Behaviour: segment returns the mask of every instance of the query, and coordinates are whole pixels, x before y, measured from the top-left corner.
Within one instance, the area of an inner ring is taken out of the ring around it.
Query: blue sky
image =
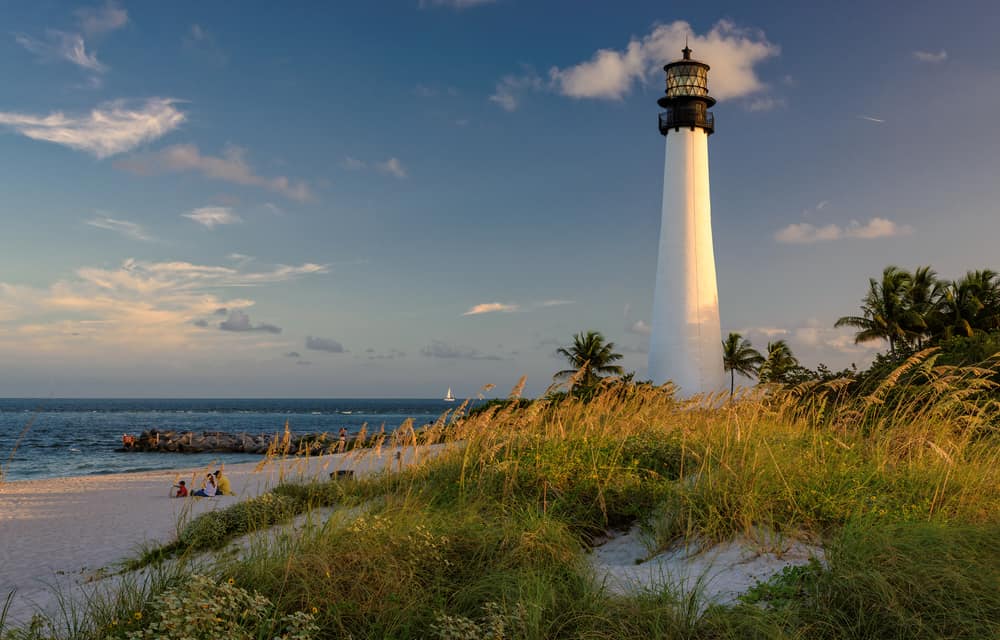
[[[506,390],[524,373],[531,393],[543,390],[561,365],[552,352],[578,330],[598,329],[625,351],[625,367],[643,376],[658,236],[664,142],[655,125],[662,70],[688,35],[696,57],[709,63],[718,126],[710,142],[713,213],[723,329],[743,331],[762,349],[768,338],[785,337],[806,366],[865,364],[873,353],[831,325],[857,308],[868,279],[888,264],[932,264],[944,278],[995,264],[1000,136],[993,119],[1000,102],[1000,46],[992,33],[994,8],[984,2],[841,3],[824,8],[798,3],[529,2],[524,0],[407,0],[398,2],[276,3],[3,2],[0,52],[0,309],[0,396],[438,396],[449,386],[466,396],[490,382]]]

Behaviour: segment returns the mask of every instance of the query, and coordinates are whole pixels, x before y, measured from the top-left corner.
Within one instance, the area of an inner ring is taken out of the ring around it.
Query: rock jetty
[[[337,434],[293,434],[289,432],[264,434],[233,433],[213,431],[196,432],[152,429],[123,440],[123,447],[117,450],[127,452],[229,453],[267,454],[270,450],[280,454],[303,454],[307,452],[317,454],[335,452],[341,447]],[[355,437],[352,435],[348,435],[343,448],[352,448]]]

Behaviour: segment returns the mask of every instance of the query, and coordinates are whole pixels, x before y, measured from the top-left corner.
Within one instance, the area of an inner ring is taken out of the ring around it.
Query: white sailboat
[[[452,392],[452,389],[449,387],[447,391],[446,396],[442,399],[446,402],[454,402],[455,398]]]

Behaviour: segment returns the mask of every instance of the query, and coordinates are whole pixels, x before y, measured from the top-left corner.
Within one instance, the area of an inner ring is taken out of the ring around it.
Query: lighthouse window
[[[702,96],[707,95],[707,69],[699,65],[678,65],[669,70],[667,77],[667,97],[686,96]]]

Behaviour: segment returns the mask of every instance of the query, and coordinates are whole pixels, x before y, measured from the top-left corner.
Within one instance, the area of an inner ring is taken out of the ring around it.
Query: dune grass
[[[318,638],[983,638],[1000,637],[1000,446],[992,368],[936,366],[933,351],[912,357],[880,386],[862,396],[848,395],[842,381],[748,391],[730,403],[723,397],[678,401],[668,389],[610,384],[594,398],[500,404],[465,418],[463,406],[420,433],[409,425],[394,438],[403,447],[446,444],[438,454],[406,467],[355,481],[281,485],[262,497],[200,516],[183,527],[171,551],[175,559],[151,568],[171,566],[170,577],[138,589],[120,603],[99,606],[73,634],[30,635],[8,629],[4,638],[68,637],[105,638],[149,637],[150,620],[162,625],[191,614],[163,607],[172,589],[207,591],[202,575],[257,613],[246,618],[205,619],[192,638],[279,633]],[[669,586],[627,596],[612,595],[592,576],[587,560],[587,547],[607,529],[642,523],[660,549],[686,538],[713,541],[776,534],[822,543],[825,562],[789,570],[753,590],[736,606],[705,606],[697,593],[682,593]],[[250,536],[236,553],[223,550],[234,537],[261,530],[321,506],[335,509],[332,517],[275,535]],[[218,550],[210,567],[189,561],[201,550]]]

